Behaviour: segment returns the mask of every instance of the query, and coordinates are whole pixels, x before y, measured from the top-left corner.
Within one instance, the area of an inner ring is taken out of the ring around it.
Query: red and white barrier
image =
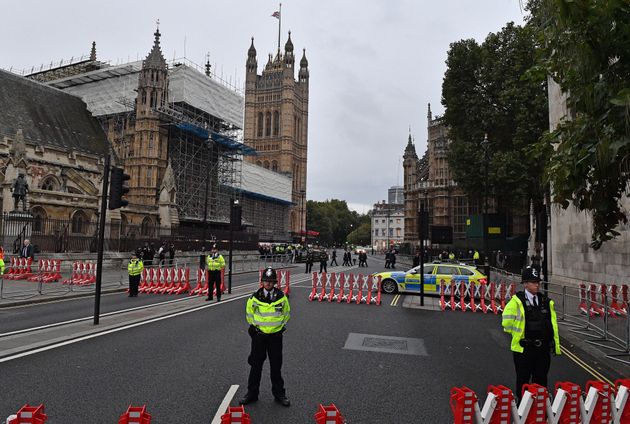
[[[498,283],[491,282],[491,283],[482,282],[478,284],[473,282],[459,280],[454,276],[451,280],[450,285],[441,280],[440,287],[440,307],[442,311],[449,309],[453,311],[458,310],[475,312],[480,311],[484,313],[490,311],[496,314],[504,310],[507,302],[516,292],[515,282],[508,285],[504,282]]]
[[[38,263],[38,274],[32,274],[28,279],[28,281],[38,282],[40,281],[44,283],[56,282],[61,280],[62,276],[60,271],[61,267],[61,259],[40,259]]]
[[[535,384],[524,385],[520,403],[517,407],[511,390],[503,386],[490,386],[484,405],[480,408],[476,393],[467,387],[452,388],[450,402],[455,424],[473,423],[478,424],[520,424],[539,423],[562,424],[630,424],[630,403],[628,399],[630,379],[616,380],[617,391],[607,383],[596,381],[587,382],[585,392],[587,396],[583,398],[580,386],[569,382],[556,383],[553,403],[546,388]]]
[[[11,257],[10,265],[7,271],[5,272],[4,279],[11,280],[20,280],[29,278],[32,274],[31,268],[32,262],[32,258],[23,258]]]
[[[603,317],[607,310],[609,316],[614,318],[628,315],[628,285],[602,284],[580,284],[580,302],[578,308],[581,313],[593,317]]]
[[[118,424],[151,424],[151,415],[146,412],[146,406],[139,407],[135,407],[130,405],[125,413],[120,416]]]
[[[207,270],[203,269],[198,269],[197,274],[197,285],[194,289],[190,290],[190,295],[207,296],[209,288],[208,282],[209,274]],[[222,294],[226,291],[225,282],[225,269],[221,269],[221,292]],[[216,296],[216,287],[213,287],[213,296]]]
[[[357,274],[331,273],[320,273],[312,272],[312,290],[309,296],[309,301],[315,300],[320,301],[354,303],[375,304],[380,306],[381,300],[381,278],[371,275]]]
[[[76,261],[73,262],[71,278],[63,281],[62,284],[66,284],[83,286],[88,285],[94,284],[96,281],[96,271],[97,267],[96,263],[89,261]]]
[[[337,407],[333,404],[325,406],[319,403],[318,410],[315,414],[315,418],[316,424],[343,424],[346,422],[344,418],[341,414]]]
[[[45,423],[48,418],[44,411],[44,405],[42,404],[38,406],[30,406],[26,403],[16,414],[9,417],[6,422],[8,424],[41,424]]]
[[[190,268],[170,267],[143,268],[138,292],[149,294],[182,294],[188,292],[190,288],[189,276],[190,272]]]
[[[250,424],[251,422],[250,416],[245,411],[243,405],[238,407],[229,407],[225,414],[221,415],[221,424],[228,424],[237,423]]]
[[[278,288],[283,291],[286,296],[290,296],[290,272],[287,270],[276,270],[278,280],[277,285]],[[265,269],[259,269],[259,287],[262,287],[262,275]]]

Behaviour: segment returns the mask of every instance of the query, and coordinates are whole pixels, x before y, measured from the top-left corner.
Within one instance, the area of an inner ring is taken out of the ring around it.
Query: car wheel
[[[383,293],[389,294],[393,294],[397,292],[398,291],[398,287],[396,282],[395,281],[390,279],[387,279],[383,281],[382,282],[381,288]]]

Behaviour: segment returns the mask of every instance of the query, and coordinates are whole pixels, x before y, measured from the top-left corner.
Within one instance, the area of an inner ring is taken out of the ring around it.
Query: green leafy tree
[[[563,121],[540,142],[539,151],[547,152],[549,160],[545,175],[552,188],[553,200],[566,209],[572,205],[580,211],[590,212],[593,218],[592,247],[598,249],[605,242],[620,235],[615,229],[618,224],[627,222],[627,216],[621,205],[621,200],[627,191],[629,175],[630,146],[630,5],[627,0],[594,0],[590,1],[550,0],[536,0],[528,2],[528,8],[531,13],[529,24],[535,28],[541,48],[540,68],[556,82],[567,96],[569,118]]]
[[[371,241],[371,223],[362,223],[360,226],[349,234],[348,235],[346,240],[348,244],[363,246],[370,245]]]
[[[485,189],[484,167],[485,159],[481,143],[486,133],[489,141],[488,194],[496,199],[499,211],[514,210],[516,205],[527,206],[529,199],[533,199],[538,208],[542,203],[544,188],[542,182],[543,164],[541,152],[533,147],[548,126],[548,114],[545,79],[539,74],[528,72],[536,62],[534,34],[531,28],[508,23],[499,33],[490,33],[481,45],[471,39],[459,41],[451,44],[446,61],[447,67],[442,86],[442,102],[445,107],[444,120],[449,129],[450,144],[448,159],[455,180],[472,199],[481,199]]]
[[[340,246],[344,244],[348,235],[355,229],[359,228],[360,224],[364,222],[370,222],[370,218],[365,215],[359,215],[357,212],[349,210],[346,201],[336,199],[333,199],[322,202],[312,201],[307,201],[307,224],[308,230],[318,231],[320,234],[316,241],[327,246]]]

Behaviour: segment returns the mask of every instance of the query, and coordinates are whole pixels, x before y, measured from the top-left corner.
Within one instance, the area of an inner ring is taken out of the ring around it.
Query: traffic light
[[[129,201],[123,199],[123,196],[129,192],[129,188],[125,185],[125,181],[129,180],[130,176],[124,173],[123,168],[111,167],[110,182],[109,203],[108,208],[112,210],[127,206]]]

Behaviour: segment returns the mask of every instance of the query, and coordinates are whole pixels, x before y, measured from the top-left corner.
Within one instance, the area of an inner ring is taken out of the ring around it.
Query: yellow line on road
[[[605,382],[611,385],[611,387],[615,387],[612,381],[604,376],[581,359],[577,355],[570,351],[565,347],[561,345],[561,350],[567,357],[573,361],[582,368],[597,379]]]
[[[400,294],[396,294],[398,295],[395,295],[390,304],[390,306],[397,306],[397,304],[400,298]]]

